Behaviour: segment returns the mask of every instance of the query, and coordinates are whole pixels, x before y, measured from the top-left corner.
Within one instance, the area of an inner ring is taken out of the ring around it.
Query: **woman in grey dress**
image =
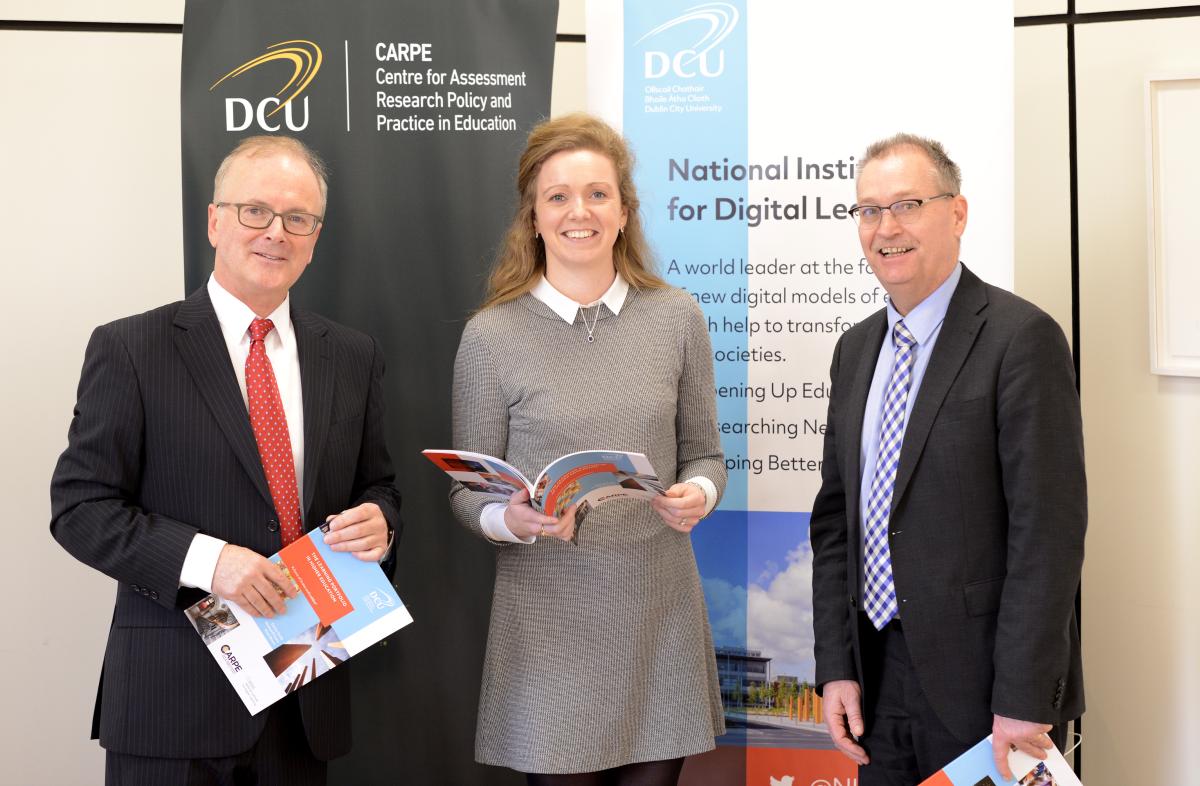
[[[518,167],[519,206],[491,277],[488,297],[464,330],[456,362],[454,388],[454,447],[502,457],[533,478],[550,460],[585,448],[644,452],[669,490],[650,504],[642,500],[615,500],[590,510],[582,537],[573,544],[574,507],[557,518],[538,514],[523,491],[504,502],[457,485],[450,491],[457,519],[496,548],[496,578],[477,729],[476,760],[525,772],[534,786],[675,785],[685,756],[710,750],[724,727],[712,640],[689,533],[716,504],[727,477],[716,424],[712,359],[705,318],[690,295],[666,285],[650,268],[631,174],[632,158],[621,136],[601,121],[583,114],[544,122],[532,131]]]

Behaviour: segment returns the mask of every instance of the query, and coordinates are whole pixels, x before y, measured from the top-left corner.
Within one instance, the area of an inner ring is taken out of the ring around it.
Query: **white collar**
[[[565,321],[573,324],[579,309],[589,307],[596,304],[580,304],[559,291],[542,275],[537,285],[531,290],[530,294],[545,304]],[[618,271],[611,286],[596,302],[604,304],[614,315],[618,314],[627,297],[629,286]]]
[[[211,273],[207,285],[207,291],[218,320],[222,334],[228,346],[236,346],[246,337],[251,323],[258,316],[248,306],[226,290],[217,281]],[[290,321],[290,292],[284,300],[268,317],[274,324],[276,333],[281,337],[292,332]]]

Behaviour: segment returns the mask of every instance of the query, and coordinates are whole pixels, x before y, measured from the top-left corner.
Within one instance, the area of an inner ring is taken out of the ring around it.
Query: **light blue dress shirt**
[[[889,302],[887,306],[888,328],[879,353],[864,413],[860,458],[860,474],[862,481],[860,492],[860,522],[865,522],[880,444],[883,395],[892,374],[895,354],[895,347],[892,337],[895,324],[902,319],[917,343],[911,386],[907,401],[902,431],[907,427],[927,367],[942,326],[951,299],[961,277],[962,266],[959,262],[945,282],[906,315],[902,317]],[[866,537],[864,530],[859,537]]]

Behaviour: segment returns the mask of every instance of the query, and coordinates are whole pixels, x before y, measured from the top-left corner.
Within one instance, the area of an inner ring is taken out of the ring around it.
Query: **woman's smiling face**
[[[534,228],[542,237],[546,252],[547,270],[555,267],[613,269],[612,248],[626,220],[627,212],[620,199],[616,167],[605,155],[586,149],[558,152],[543,163],[536,180],[534,216]]]

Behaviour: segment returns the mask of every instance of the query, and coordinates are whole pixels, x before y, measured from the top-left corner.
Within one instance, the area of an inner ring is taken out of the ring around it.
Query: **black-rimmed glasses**
[[[898,222],[905,224],[909,224],[915,221],[919,215],[920,209],[925,203],[944,198],[953,198],[955,194],[947,192],[923,199],[912,199],[900,200],[887,206],[867,205],[854,205],[849,210],[851,217],[861,226],[872,226],[880,222],[884,211],[889,211]]]
[[[282,225],[285,231],[293,235],[304,236],[312,235],[323,220],[320,216],[302,212],[277,213],[266,207],[260,205],[239,203],[215,202],[215,207],[222,207],[227,206],[236,208],[239,223],[248,228],[259,229],[264,229],[270,226],[276,216],[280,217]]]

